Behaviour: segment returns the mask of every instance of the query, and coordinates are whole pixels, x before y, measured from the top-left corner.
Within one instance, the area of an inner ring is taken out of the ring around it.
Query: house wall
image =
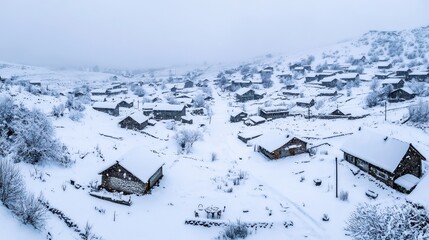
[[[157,120],[162,120],[173,119],[177,121],[181,121],[181,116],[185,116],[186,114],[185,109],[180,110],[182,111],[169,111],[155,110],[153,111],[154,117]]]
[[[94,108],[95,110],[103,112],[113,116],[119,116],[119,107],[114,108],[116,109],[112,109],[98,108]]]
[[[140,194],[144,194],[147,188],[146,183],[143,182],[117,163],[116,164],[102,172],[102,176],[101,187],[105,188],[106,190],[111,191],[123,192],[127,194],[133,193]]]
[[[395,175],[395,179],[406,174],[411,174],[419,178],[422,176],[422,163],[421,161],[423,160],[421,156],[414,147],[411,146],[408,150],[404,157],[401,161],[394,173]]]
[[[232,116],[230,116],[230,122],[238,122],[243,121],[243,119],[247,117],[247,114],[242,114],[244,113],[240,114],[234,117]]]
[[[150,177],[149,181],[149,185],[146,187],[148,187],[147,191],[148,190],[153,187],[153,186],[159,182],[159,181],[163,176],[163,168],[161,167]]]
[[[134,129],[140,130],[144,129],[147,125],[148,124],[147,121],[140,124],[131,118],[129,117],[127,117],[119,123],[122,129],[123,128],[131,129],[136,130]]]

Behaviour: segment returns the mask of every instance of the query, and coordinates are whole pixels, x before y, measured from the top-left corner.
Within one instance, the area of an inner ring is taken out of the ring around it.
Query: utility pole
[[[338,198],[338,161],[336,156],[335,158],[336,172],[336,198]]]
[[[308,108],[308,118],[310,121],[310,105]]]
[[[387,121],[387,101],[385,101],[385,121]]]

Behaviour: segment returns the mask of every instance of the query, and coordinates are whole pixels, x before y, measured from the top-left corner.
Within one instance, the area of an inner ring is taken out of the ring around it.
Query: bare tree
[[[46,214],[47,210],[45,206],[40,202],[44,200],[41,194],[37,199],[32,193],[27,193],[27,195],[22,198],[18,201],[18,204],[14,207],[13,211],[22,223],[31,225],[35,228],[40,230],[45,226]]]

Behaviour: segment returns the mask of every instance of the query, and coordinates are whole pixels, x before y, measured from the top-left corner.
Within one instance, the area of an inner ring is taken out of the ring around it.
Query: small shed
[[[137,112],[128,116],[124,119],[119,122],[120,127],[123,128],[131,129],[136,130],[141,130],[145,128],[148,124],[148,122],[149,118],[141,113]]]
[[[183,116],[181,118],[181,122],[187,124],[193,124],[193,119],[191,117]]]
[[[126,153],[123,157],[107,168],[98,174],[102,176],[101,187],[112,192],[122,192],[126,194],[135,194],[142,195],[148,193],[159,181],[163,176],[163,167],[164,163],[159,156],[150,151],[143,149],[139,146]]]
[[[253,126],[261,124],[265,122],[266,120],[265,118],[258,116],[252,116],[248,117],[248,119],[244,121],[244,124],[249,126]]]
[[[248,117],[248,114],[246,112],[242,111],[232,111],[230,115],[230,122],[240,122],[244,120],[244,119]]]
[[[289,134],[285,135],[280,133],[274,133],[272,134],[264,134],[263,138],[258,142],[258,149],[262,154],[270,159],[274,160],[303,153],[307,152],[307,142],[300,139]]]
[[[113,102],[95,102],[92,106],[94,110],[95,110],[107,113],[110,115],[115,116],[119,116],[119,107],[117,103]]]
[[[300,99],[296,101],[296,105],[301,107],[305,107],[307,108],[312,107],[315,103],[314,99],[310,98],[303,98],[305,99]]]

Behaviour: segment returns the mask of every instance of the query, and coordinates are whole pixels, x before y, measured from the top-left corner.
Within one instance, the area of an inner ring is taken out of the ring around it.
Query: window
[[[388,175],[385,173],[375,168],[372,168],[372,172],[378,177],[382,179],[386,180],[388,179]]]
[[[356,159],[356,165],[362,169],[366,171],[370,170],[369,169],[369,164],[362,160],[358,159]]]

